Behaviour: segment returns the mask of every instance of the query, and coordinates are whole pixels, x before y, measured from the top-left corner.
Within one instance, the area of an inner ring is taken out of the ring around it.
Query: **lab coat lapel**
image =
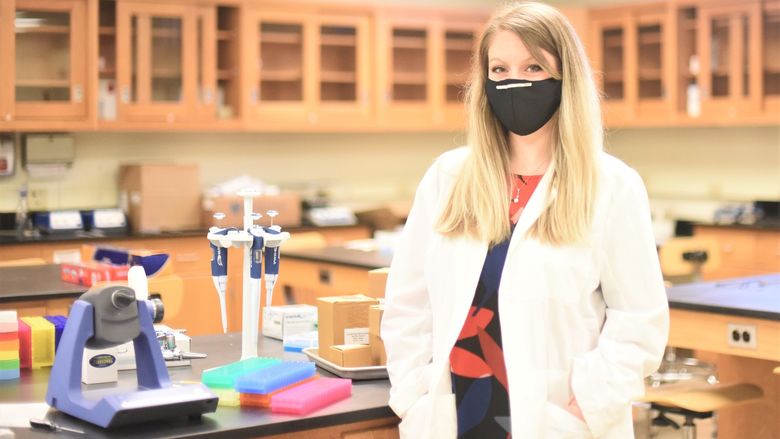
[[[523,239],[530,228],[550,204],[555,197],[557,192],[555,187],[552,184],[552,178],[555,167],[554,161],[552,161],[533,193],[527,204],[521,213],[511,238],[508,252],[510,255]]]

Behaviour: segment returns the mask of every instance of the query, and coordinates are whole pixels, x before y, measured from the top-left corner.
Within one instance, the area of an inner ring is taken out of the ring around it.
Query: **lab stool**
[[[714,385],[660,390],[656,392],[651,392],[644,398],[644,402],[650,403],[652,409],[659,411],[659,415],[652,421],[653,425],[659,427],[671,426],[676,429],[681,429],[683,439],[696,439],[696,420],[711,418],[716,411],[743,404],[755,402],[763,397],[763,392],[761,388],[747,382],[727,385]],[[677,414],[685,417],[685,421],[682,427],[666,416],[668,414]]]

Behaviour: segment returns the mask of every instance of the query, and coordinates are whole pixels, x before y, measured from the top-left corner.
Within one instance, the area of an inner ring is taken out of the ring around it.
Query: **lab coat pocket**
[[[581,439],[593,437],[586,423],[564,409],[553,403],[548,401],[546,404],[546,421],[547,425],[546,429],[548,437],[552,439]]]
[[[433,395],[429,393],[420,397],[408,410],[399,425],[399,431],[401,439],[440,438],[455,438],[457,430],[455,399],[455,394]]]

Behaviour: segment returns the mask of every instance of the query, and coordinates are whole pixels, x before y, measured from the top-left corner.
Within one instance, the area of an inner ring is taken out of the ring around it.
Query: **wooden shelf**
[[[116,73],[116,69],[113,67],[109,67],[111,68],[105,68],[99,71],[99,74],[102,75],[115,75]]]
[[[426,39],[422,37],[408,37],[394,36],[393,39],[393,48],[399,49],[418,49],[423,50],[427,49]]]
[[[226,69],[218,69],[217,72],[217,80],[230,80],[234,78],[234,73],[232,70]]]
[[[356,76],[355,72],[345,71],[320,71],[320,81],[324,83],[352,84],[356,83]]]
[[[17,28],[16,31],[17,34],[69,34],[71,30],[70,26],[64,25],[41,25],[41,26]]]
[[[662,76],[662,70],[659,68],[642,68],[638,70],[639,80],[661,80]]]
[[[182,39],[182,31],[175,29],[168,29],[152,28],[151,34],[153,38],[164,39]]]
[[[115,27],[101,26],[99,29],[99,35],[104,36],[115,36],[116,34],[116,29]]]
[[[229,41],[235,38],[235,32],[231,31],[224,30],[220,30],[218,31],[217,32],[217,40],[220,41]]]
[[[604,72],[603,77],[605,83],[619,83],[624,81],[624,76],[622,70],[615,70],[613,71],[608,71]]]
[[[297,45],[302,44],[302,35],[299,33],[277,32],[261,32],[260,39],[261,43],[267,43],[284,44]]]
[[[270,81],[277,82],[291,82],[298,81],[302,80],[303,75],[302,70],[298,69],[288,69],[286,70],[263,70],[260,74],[260,78],[262,82]]]
[[[154,68],[151,72],[151,77],[158,79],[181,79],[183,76],[182,70],[174,69]]]
[[[15,87],[31,87],[46,88],[50,87],[55,88],[70,88],[70,79],[17,79],[15,83]]]
[[[694,30],[694,32],[697,28],[697,21],[696,19],[692,19],[688,18],[690,19],[682,19],[680,23],[682,29],[685,30]]]
[[[647,33],[649,34],[640,35],[638,39],[640,44],[651,45],[661,44],[662,37],[660,33]]]
[[[468,72],[464,73],[448,73],[446,76],[446,84],[448,85],[461,86],[465,84],[468,80],[469,76]]]
[[[726,66],[722,66],[724,67],[719,67],[711,71],[712,75],[717,76],[729,76],[729,68]]]
[[[780,74],[780,66],[765,66],[763,70],[765,74],[770,74],[775,75]]]
[[[474,48],[474,42],[469,40],[457,40],[451,39],[445,41],[445,49],[452,51],[460,51],[471,52]]]
[[[428,77],[427,79],[425,72],[394,72],[392,76],[392,80],[393,84],[406,85],[426,85]]]
[[[320,44],[323,46],[334,46],[353,47],[357,45],[357,40],[355,35],[320,35]]]

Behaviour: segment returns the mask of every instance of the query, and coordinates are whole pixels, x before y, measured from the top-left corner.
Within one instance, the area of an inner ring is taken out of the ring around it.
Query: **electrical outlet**
[[[728,323],[727,326],[727,336],[728,346],[732,347],[748,349],[757,349],[757,330],[755,325],[749,325]]]

